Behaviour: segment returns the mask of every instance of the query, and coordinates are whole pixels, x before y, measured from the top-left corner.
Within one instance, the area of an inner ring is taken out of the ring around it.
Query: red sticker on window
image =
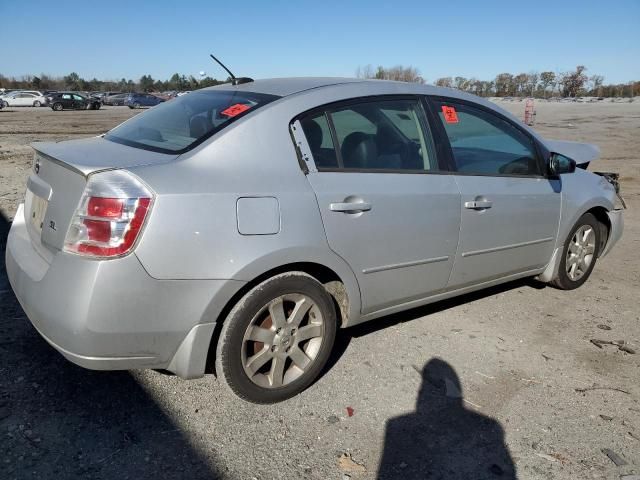
[[[442,106],[442,110],[444,115],[444,119],[446,123],[453,124],[458,123],[459,119],[458,121],[457,113],[454,107],[444,106]]]
[[[242,113],[251,108],[250,106],[242,104],[234,104],[229,107],[220,113],[223,115],[230,117],[234,117]]]

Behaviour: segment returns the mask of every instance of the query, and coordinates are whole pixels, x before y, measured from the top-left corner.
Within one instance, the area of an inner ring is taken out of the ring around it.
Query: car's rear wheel
[[[256,403],[273,403],[287,399],[303,391],[315,380],[328,360],[334,343],[336,331],[336,312],[332,298],[322,285],[312,277],[302,272],[289,272],[272,277],[253,288],[234,306],[223,325],[217,347],[216,358],[216,371],[220,381],[243,399]]]
[[[53,104],[52,109],[55,111],[62,111],[63,109],[63,105],[61,103],[57,102]]]
[[[39,101],[34,101],[33,106],[35,107],[39,107],[41,106],[41,102]]]
[[[99,110],[101,108],[101,104],[99,103],[94,103],[94,108],[95,110]]]
[[[588,279],[592,272],[596,262],[600,240],[601,227],[597,219],[591,213],[586,213],[579,219],[570,232],[565,242],[557,276],[551,283],[558,288],[565,290],[571,290],[579,287]]]

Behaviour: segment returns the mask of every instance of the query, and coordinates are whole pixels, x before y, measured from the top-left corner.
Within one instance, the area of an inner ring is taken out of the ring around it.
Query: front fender
[[[580,217],[590,210],[597,208],[603,208],[609,212],[615,209],[615,189],[607,180],[600,176],[578,168],[574,173],[562,175],[562,199],[560,221],[556,243],[557,248],[563,247],[569,233]]]

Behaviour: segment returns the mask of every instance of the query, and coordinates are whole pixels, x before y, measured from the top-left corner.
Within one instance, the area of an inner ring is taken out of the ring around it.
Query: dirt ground
[[[91,372],[68,363],[36,334],[18,304],[0,267],[0,478],[110,479],[207,478],[252,479],[303,478],[317,479],[456,478],[451,471],[466,471],[458,478],[583,479],[614,479],[640,472],[640,213],[640,100],[632,103],[565,104],[537,102],[537,130],[549,137],[599,143],[603,157],[590,168],[621,173],[623,193],[628,205],[624,237],[610,255],[598,262],[590,280],[579,290],[565,292],[525,280],[389,317],[341,332],[329,370],[305,393],[276,406],[257,406],[242,402],[221,388],[212,375],[190,382],[155,371],[123,372]],[[74,138],[101,133],[136,113],[122,106],[95,111],[53,113],[49,108],[0,109],[0,213],[0,252],[4,257],[4,242],[10,221],[22,197],[32,154],[28,144],[34,140]],[[624,340],[636,354],[626,353],[613,346],[595,347],[590,339]],[[525,103],[499,103],[521,117]]]

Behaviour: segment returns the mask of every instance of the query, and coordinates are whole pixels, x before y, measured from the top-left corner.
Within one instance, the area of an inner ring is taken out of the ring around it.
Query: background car
[[[75,92],[58,92],[47,98],[47,102],[52,109],[56,111],[61,111],[67,109],[73,109],[77,110],[86,109],[100,109],[101,105],[100,101],[94,98],[87,97]]]
[[[26,91],[19,91],[8,94],[1,99],[5,107],[11,106],[13,107],[22,106],[31,106],[36,107],[45,106],[47,103],[47,98],[38,92]]]
[[[127,95],[124,101],[124,105],[126,105],[133,109],[134,108],[149,107],[157,105],[165,101],[165,100],[154,95],[145,93],[131,93]]]
[[[111,96],[122,94],[124,92],[118,91],[104,91],[106,92],[101,92],[99,95],[100,100],[102,100],[102,101]]]
[[[120,106],[124,105],[125,99],[130,94],[126,93],[119,93],[114,95],[104,96],[101,99],[102,105]]]

